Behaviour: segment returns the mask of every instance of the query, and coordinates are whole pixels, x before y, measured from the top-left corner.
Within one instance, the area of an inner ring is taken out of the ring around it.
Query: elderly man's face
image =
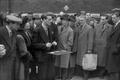
[[[84,17],[79,17],[79,21],[81,25],[83,25],[87,22],[86,21]]]
[[[13,22],[9,24],[12,30],[18,30],[20,26],[20,24],[18,23],[13,23]]]

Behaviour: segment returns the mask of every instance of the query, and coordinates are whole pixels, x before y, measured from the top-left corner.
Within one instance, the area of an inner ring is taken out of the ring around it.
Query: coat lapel
[[[66,32],[68,28],[64,28],[62,32],[59,34],[63,34],[66,33]]]
[[[103,35],[106,30],[107,30],[108,24],[104,24],[106,25],[101,26],[101,37]]]
[[[42,38],[45,42],[49,42],[49,40],[48,36],[42,26],[40,26],[40,34]],[[49,34],[49,33],[48,32],[48,34]]]
[[[6,42],[11,49],[11,42],[8,31],[7,31],[6,27],[4,27],[1,33],[3,38]]]
[[[15,37],[16,34],[14,32],[11,38],[11,48],[14,49],[15,45],[14,45],[16,42],[16,35]]]
[[[81,31],[80,29],[79,35],[81,36],[85,35],[83,34],[86,33],[87,29],[88,31],[87,24],[85,24],[82,29]]]
[[[114,28],[113,29],[110,36],[112,36],[118,29],[119,31],[120,25],[120,23],[118,23],[118,25]]]

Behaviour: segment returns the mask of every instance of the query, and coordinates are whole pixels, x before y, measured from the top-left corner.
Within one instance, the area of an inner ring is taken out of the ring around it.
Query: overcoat
[[[50,28],[48,26],[48,34],[47,34],[42,25],[43,24],[41,24],[38,29],[35,30],[33,34],[33,38],[31,46],[32,47],[32,51],[35,61],[34,59],[35,66],[36,64],[35,68],[36,70],[36,66],[38,67],[38,71],[34,70],[36,71],[35,74],[36,74],[35,77],[41,80],[55,80],[53,79],[54,77],[54,72],[55,74],[54,67],[54,56],[49,54],[48,53],[48,52],[53,51],[55,46],[53,46],[50,48],[46,47],[46,43],[49,43],[47,42],[52,43],[53,41],[53,36],[52,36],[53,34]]]
[[[0,44],[3,44],[4,45],[6,50],[6,54],[2,57],[0,57],[0,80],[20,80],[18,79],[18,75],[19,69],[18,71],[18,66],[16,67],[18,60],[16,56],[16,37],[15,33],[12,33],[12,35],[10,38],[9,35],[7,28],[4,26],[5,27],[1,27],[0,30]]]
[[[18,56],[20,57],[17,58],[19,59],[19,65],[18,66],[19,67],[19,80],[28,80],[28,74],[27,74],[30,71],[25,68],[26,65],[28,65],[29,62],[32,57],[28,51],[27,49],[27,45],[26,44],[25,41],[22,35],[19,34],[17,35],[17,39],[16,40],[17,40],[17,52],[19,54]],[[27,73],[26,72],[27,72]]]
[[[109,72],[120,72],[120,23],[118,23],[115,28],[114,27],[110,34],[107,41],[108,41],[107,46],[107,55],[106,64],[106,68],[108,71]]]
[[[81,29],[80,25],[78,28],[76,28],[74,36],[74,40],[73,44],[74,42],[73,47],[72,51],[74,52],[77,52],[76,60],[76,64],[80,66],[82,66],[82,61],[84,54],[86,54],[88,50],[92,51],[93,49],[93,41],[94,31],[92,27],[87,24],[85,24]]]
[[[71,51],[71,49],[73,42],[73,31],[71,27],[68,27],[64,28],[61,32],[61,27],[59,27],[58,30],[59,33],[57,34],[59,35],[58,38],[59,43],[58,44],[58,49],[64,50]],[[60,67],[63,68],[68,68],[69,62],[72,64],[71,65],[73,64],[71,62],[73,61],[70,62],[70,56],[72,59],[71,54],[65,54],[67,55],[56,56],[56,60],[55,65]]]
[[[106,59],[107,55],[106,51],[107,39],[109,35],[112,28],[112,26],[111,25],[107,23],[103,25],[101,22],[100,24],[98,24],[95,28],[95,34],[94,38],[95,36],[94,46],[94,50],[98,55],[98,66],[103,67],[105,66]]]

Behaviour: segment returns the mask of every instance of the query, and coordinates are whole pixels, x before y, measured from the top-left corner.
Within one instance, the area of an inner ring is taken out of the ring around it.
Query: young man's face
[[[26,22],[28,23],[26,23],[24,28],[26,29],[24,30],[29,30],[30,28],[30,23]]]
[[[104,17],[102,16],[100,20],[100,22],[104,24],[105,22],[106,24],[107,20],[105,16]]]
[[[51,25],[52,19],[52,17],[51,16],[47,16],[47,19],[45,21],[46,25],[49,25],[47,26]]]
[[[113,14],[112,16],[112,20],[115,24],[116,23],[119,21],[119,17],[116,16],[118,15]]]

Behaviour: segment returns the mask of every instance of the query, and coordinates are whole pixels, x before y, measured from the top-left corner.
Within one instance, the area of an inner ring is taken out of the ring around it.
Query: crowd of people
[[[16,15],[11,14],[3,15],[5,14],[0,14],[0,80],[58,80],[56,79],[65,80],[70,80],[75,76],[79,76],[83,78],[84,80],[88,80],[91,77],[98,77],[102,78],[107,77],[107,80],[119,80],[120,78],[120,23],[120,10],[114,10],[110,15],[104,14],[103,14],[98,17],[91,16],[91,13],[86,13],[82,10],[80,14],[71,15],[67,14],[58,15],[50,14],[43,14],[39,17],[36,17],[31,14],[22,16],[22,14],[18,14]],[[96,70],[93,71],[89,70],[84,70],[82,66],[84,66],[82,64],[83,58],[85,54],[97,54],[97,66]],[[57,56],[49,54],[49,52],[60,51],[62,50],[66,50],[72,52],[69,54],[61,55]]]

